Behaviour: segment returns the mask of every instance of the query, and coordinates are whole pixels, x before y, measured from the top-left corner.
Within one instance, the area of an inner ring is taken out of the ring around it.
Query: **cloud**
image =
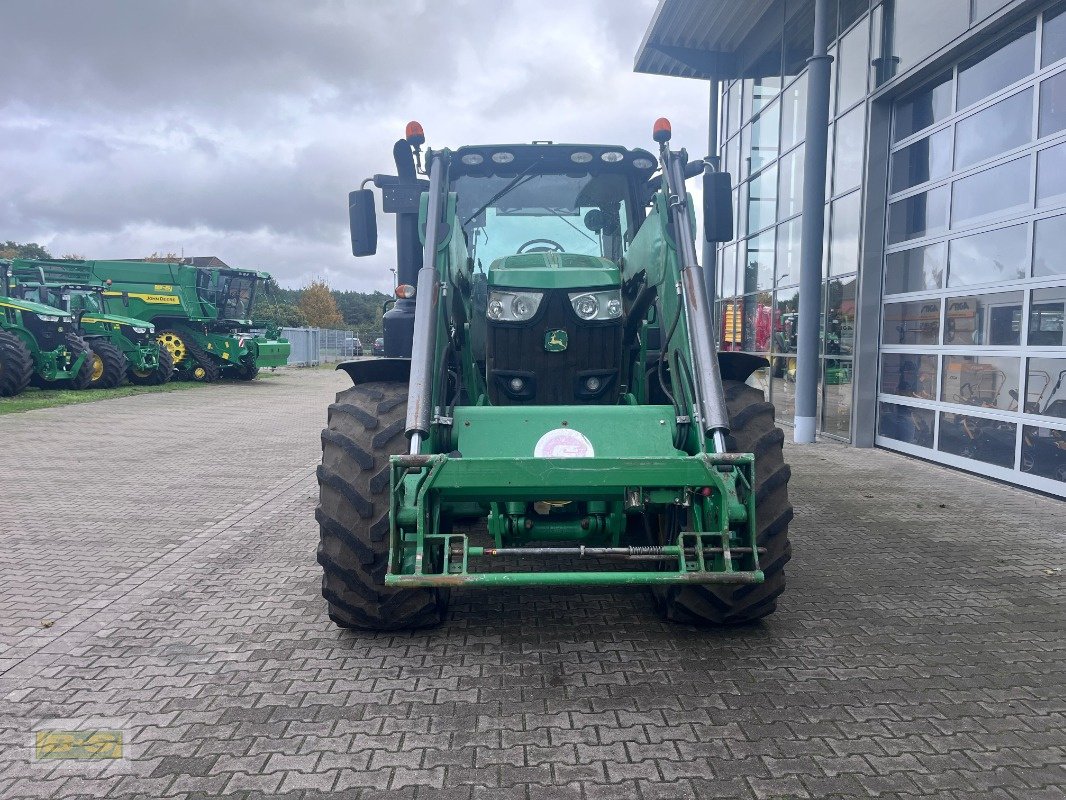
[[[382,217],[379,256],[353,260],[347,242],[346,193],[370,174],[391,171],[391,146],[411,117],[423,121],[431,146],[544,139],[650,146],[650,124],[659,115],[673,116],[677,140],[698,155],[706,148],[706,83],[632,74],[632,58],[654,8],[654,0],[595,0],[591,2],[392,2],[185,0],[80,3],[40,1],[5,4],[5,69],[0,72],[0,169],[5,178],[5,196],[0,202],[0,238],[42,242],[55,252],[79,252],[94,257],[134,257],[165,250],[220,257],[232,264],[270,270],[286,285],[298,285],[313,275],[326,275],[338,288],[388,288],[393,255],[390,220]]]

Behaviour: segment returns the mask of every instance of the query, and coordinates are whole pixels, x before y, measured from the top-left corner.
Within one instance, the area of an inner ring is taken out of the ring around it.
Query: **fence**
[[[303,328],[283,327],[280,334],[290,342],[291,350],[287,365],[302,366],[314,366],[325,363],[335,363],[355,356],[355,342],[357,334],[351,331],[316,328]],[[360,335],[364,354],[370,355],[373,339]]]

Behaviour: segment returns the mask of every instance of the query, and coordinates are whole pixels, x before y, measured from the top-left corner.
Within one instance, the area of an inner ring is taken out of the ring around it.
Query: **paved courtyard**
[[[791,451],[795,520],[788,592],[774,618],[754,628],[709,632],[662,623],[641,591],[511,591],[454,595],[450,618],[440,629],[400,635],[343,633],[329,624],[318,594],[314,470],[326,405],[347,378],[327,371],[284,372],[257,382],[0,416],[0,798],[610,798],[815,797],[1062,798],[1066,757],[1066,504],[892,454],[825,444]],[[121,731],[124,757],[115,761],[39,758],[34,732],[77,728]]]

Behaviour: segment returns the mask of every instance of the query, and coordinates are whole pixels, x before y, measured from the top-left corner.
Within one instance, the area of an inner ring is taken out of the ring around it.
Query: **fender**
[[[722,379],[744,382],[758,369],[768,367],[770,363],[766,358],[742,352],[732,351],[719,351],[717,356]]]
[[[378,358],[374,359],[354,360],[337,363],[336,370],[344,370],[352,380],[353,385],[358,385],[370,382],[394,382],[407,384],[409,380],[411,363],[411,358]]]

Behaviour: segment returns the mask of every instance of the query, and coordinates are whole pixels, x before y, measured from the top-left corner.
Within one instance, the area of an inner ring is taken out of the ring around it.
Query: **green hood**
[[[620,273],[616,264],[610,260],[594,256],[571,253],[527,253],[499,258],[490,264],[488,280],[489,286],[502,288],[555,289],[579,289],[595,287],[613,287],[621,285]]]
[[[82,322],[89,323],[98,322],[115,324],[141,328],[154,329],[153,324],[144,320],[107,313],[87,312],[82,316]]]
[[[22,311],[30,312],[42,316],[57,316],[66,321],[70,321],[72,318],[70,314],[63,310],[32,301],[7,297],[0,297],[0,307],[13,308]]]

